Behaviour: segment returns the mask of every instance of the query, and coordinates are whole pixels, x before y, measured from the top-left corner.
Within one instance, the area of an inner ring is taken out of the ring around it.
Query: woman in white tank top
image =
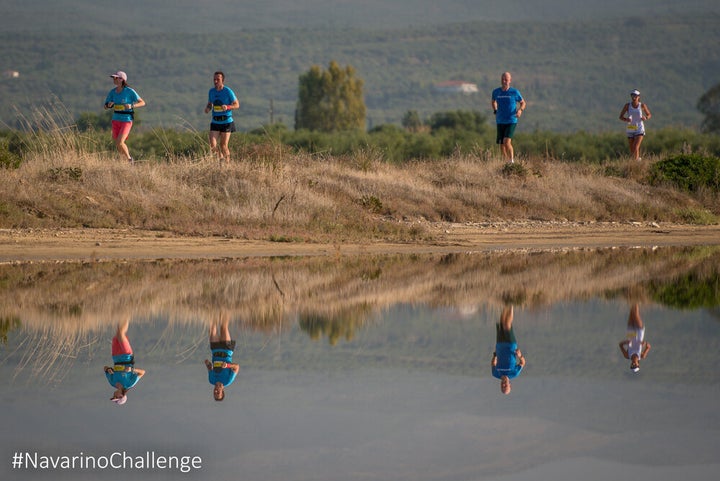
[[[646,104],[640,102],[640,93],[637,89],[630,92],[631,98],[631,102],[625,104],[618,118],[626,123],[626,130],[631,154],[635,160],[640,160],[640,146],[645,134],[644,121],[651,119],[651,113]]]

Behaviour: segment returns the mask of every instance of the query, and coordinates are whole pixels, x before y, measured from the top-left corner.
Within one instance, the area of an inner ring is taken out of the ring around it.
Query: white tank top
[[[629,329],[626,337],[629,342],[627,349],[629,358],[634,354],[640,356],[642,351],[644,338],[645,330],[644,328],[637,328],[635,329]]]
[[[642,120],[643,113],[642,108],[642,103],[639,103],[637,107],[633,107],[632,103],[629,103],[628,106],[627,115],[630,120],[627,124],[627,133],[637,135],[645,133],[644,127],[644,123]]]

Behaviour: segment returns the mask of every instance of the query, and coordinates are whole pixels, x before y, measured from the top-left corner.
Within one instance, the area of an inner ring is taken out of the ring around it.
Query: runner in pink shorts
[[[113,366],[104,366],[104,371],[109,384],[115,388],[111,401],[119,405],[126,404],[128,390],[135,386],[145,373],[143,369],[135,368],[134,363],[135,363],[133,351],[127,335],[126,336],[129,324],[129,318],[118,325],[116,333],[112,340],[111,349],[111,353],[113,361]]]
[[[113,80],[115,87],[107,94],[104,105],[105,109],[113,111],[112,118],[112,137],[119,153],[125,157],[130,163],[134,163],[134,158],[130,155],[128,147],[125,142],[129,135],[133,124],[135,109],[146,105],[145,101],[140,97],[138,93],[127,84],[127,74],[122,71],[118,71],[110,76]]]

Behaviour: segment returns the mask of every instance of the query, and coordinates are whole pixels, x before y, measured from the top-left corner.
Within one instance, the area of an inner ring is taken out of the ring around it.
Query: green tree
[[[720,133],[720,83],[714,86],[701,96],[697,104],[698,109],[705,117],[705,118],[702,124],[702,131],[709,133]]]
[[[88,112],[82,112],[78,117],[76,122],[78,130],[82,132],[90,130],[110,130],[112,125],[111,122],[111,115]]]
[[[365,129],[366,108],[363,95],[363,81],[356,77],[356,73],[353,67],[348,66],[343,69],[335,61],[331,61],[326,72],[316,65],[307,72],[299,77],[299,90],[295,122],[295,130],[305,129],[328,132]]]
[[[485,132],[487,128],[486,120],[486,116],[477,111],[472,111],[456,110],[458,111],[439,112],[432,115],[429,122],[431,129],[434,132],[443,128],[453,130],[472,132],[481,134]]]
[[[417,111],[415,110],[410,110],[403,116],[402,121],[402,126],[411,132],[418,132],[421,128],[423,124]]]

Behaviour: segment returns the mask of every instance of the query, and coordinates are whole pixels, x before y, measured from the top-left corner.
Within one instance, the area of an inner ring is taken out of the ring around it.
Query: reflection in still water
[[[628,318],[626,338],[618,343],[624,358],[630,360],[630,369],[634,372],[639,372],[640,368],[640,361],[645,359],[652,346],[644,340],[645,334],[645,327],[639,312],[639,305],[636,303],[632,305]]]
[[[127,335],[129,324],[129,319],[125,319],[123,322],[119,323],[115,335],[112,339],[111,346],[111,353],[114,366],[104,366],[105,375],[109,383],[115,390],[111,399],[116,405],[124,405],[127,401],[127,394],[130,389],[134,387],[145,374],[144,370],[135,367],[135,360],[134,353]]]
[[[363,303],[358,305],[348,306],[330,313],[324,312],[323,306],[318,306],[318,310],[311,312],[304,312],[298,313],[297,319],[298,325],[312,340],[318,340],[323,337],[326,337],[329,344],[335,346],[341,338],[351,342],[357,330],[368,324],[368,320],[374,316],[373,308],[368,304]]]
[[[4,300],[0,305],[0,338],[13,331],[22,331],[29,339],[16,368],[59,381],[81,350],[94,351],[113,319],[133,319],[134,328],[160,318],[168,320],[168,330],[188,330],[182,346],[167,347],[177,362],[190,358],[208,339],[203,319],[229,318],[238,332],[255,332],[277,336],[297,326],[315,340],[325,336],[332,347],[342,338],[351,343],[359,330],[372,329],[381,314],[396,305],[423,305],[432,308],[445,308],[469,315],[481,308],[499,312],[507,305],[535,310],[574,300],[596,298],[641,301],[647,306],[666,305],[675,308],[713,308],[718,304],[717,281],[720,271],[720,247],[690,248],[576,250],[556,252],[513,252],[402,256],[398,255],[327,258],[247,259],[220,261],[163,261],[128,263],[42,264],[0,265],[0,293]],[[160,343],[167,342],[168,336],[161,336]]]
[[[229,330],[229,317],[226,312],[222,312],[220,319],[220,328],[218,333],[218,323],[214,323],[210,326],[209,337],[210,347],[212,358],[212,362],[206,359],[204,362],[208,372],[208,379],[210,384],[213,385],[213,396],[216,401],[223,401],[225,397],[225,388],[233,383],[240,368],[238,363],[233,363],[233,354],[236,347],[236,341],[232,339]]]
[[[311,480],[501,480],[615,479],[633,471],[639,480],[660,479],[707,480],[719,469],[716,446],[720,440],[719,373],[696,367],[720,364],[720,247],[692,249],[623,249],[469,254],[108,263],[0,265],[0,359],[0,405],[5,429],[0,434],[0,454],[43,446],[49,454],[103,454],[120,446],[135,457],[150,451],[172,456],[201,456],[204,468],[187,479],[263,481]],[[105,426],[116,412],[98,372],[112,342],[113,366],[104,369],[117,403],[132,398],[110,431],[85,426]],[[658,347],[640,377],[626,369],[636,354],[641,361],[649,350],[638,305],[651,324],[651,339]],[[178,479],[168,472],[117,472],[114,479],[145,480]],[[99,479],[104,473],[45,473],[54,479]],[[34,472],[22,477],[1,459],[0,479],[37,479]],[[675,362],[701,339],[706,348],[694,353],[696,365]],[[628,361],[618,354],[618,341],[626,327],[634,336],[619,343]],[[577,464],[579,476],[566,473]]]
[[[502,311],[499,322],[496,323],[496,340],[495,351],[492,358],[492,376],[500,380],[501,392],[504,394],[510,394],[512,388],[510,380],[515,378],[520,374],[526,363],[526,360],[518,346],[513,326],[514,311],[513,306],[505,306]]]

